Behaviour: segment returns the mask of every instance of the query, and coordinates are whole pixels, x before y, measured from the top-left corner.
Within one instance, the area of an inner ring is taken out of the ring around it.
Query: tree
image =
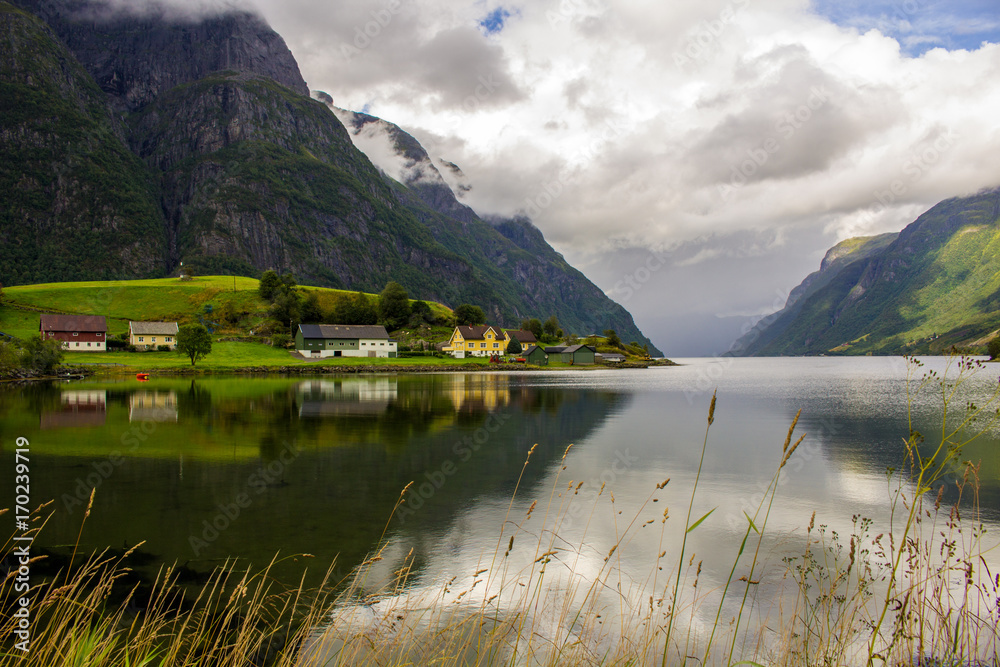
[[[62,342],[54,339],[45,339],[30,337],[24,345],[21,361],[23,367],[45,375],[49,374],[62,362],[63,352]]]
[[[990,360],[994,360],[1000,357],[1000,335],[990,340],[987,346],[987,350],[990,356]]]
[[[559,328],[559,324],[558,320],[555,315],[551,315],[545,322],[543,326],[543,330],[545,334],[551,337],[555,337]]]
[[[378,321],[378,316],[377,307],[367,295],[359,291],[354,297],[353,310],[354,321],[350,324],[361,325],[375,325]]]
[[[455,315],[458,326],[468,326],[485,324],[486,318],[482,309],[478,306],[467,304],[462,304],[455,309]]]
[[[293,292],[285,292],[277,296],[268,312],[269,316],[274,319],[289,327],[290,332],[302,321],[301,308],[301,299],[297,293]]]
[[[522,347],[520,343],[517,338],[512,337],[507,347],[507,352],[510,354],[520,354],[522,351]]]
[[[176,347],[179,352],[186,355],[190,358],[192,366],[199,360],[211,352],[212,346],[212,340],[206,328],[200,324],[187,324],[179,328],[177,336]]]
[[[536,318],[532,318],[522,322],[521,327],[522,330],[531,331],[536,338],[540,340],[543,334],[543,326],[540,320]]]
[[[271,270],[267,270],[262,274],[258,289],[259,296],[266,301],[273,301],[275,297],[281,289],[282,283],[281,279],[275,271]]]
[[[301,320],[302,323],[315,324],[323,322],[324,316],[323,309],[319,302],[318,292],[311,290],[301,304],[300,310]]]
[[[380,294],[378,301],[378,315],[380,320],[387,329],[391,331],[398,329],[406,323],[410,314],[409,298],[405,289],[398,283],[394,281],[389,281]]]
[[[0,340],[0,373],[10,372],[15,370],[21,366],[22,351],[12,342]]]
[[[410,324],[415,327],[425,323],[432,323],[434,320],[434,315],[429,305],[421,299],[413,302],[410,309],[411,314],[410,319]]]
[[[614,329],[608,329],[603,331],[606,338],[607,344],[611,346],[620,348],[622,347],[622,343],[618,335]]]

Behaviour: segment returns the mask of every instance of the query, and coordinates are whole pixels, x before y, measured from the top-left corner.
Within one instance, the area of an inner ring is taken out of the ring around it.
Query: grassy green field
[[[262,344],[235,342],[215,342],[210,354],[197,362],[195,369],[221,371],[253,367],[275,368],[296,366],[317,367],[385,366],[387,370],[402,366],[418,366],[467,367],[471,365],[488,366],[488,359],[469,359],[461,360],[449,358],[421,357],[399,359],[342,357],[311,361],[302,360],[289,351]],[[170,369],[179,370],[192,368],[189,358],[176,352],[66,352],[64,359],[65,365],[110,364],[121,364],[120,370],[139,371],[153,371],[159,369]]]

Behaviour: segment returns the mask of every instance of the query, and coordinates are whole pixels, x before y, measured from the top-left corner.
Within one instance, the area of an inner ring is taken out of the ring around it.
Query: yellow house
[[[441,350],[457,358],[463,358],[467,356],[488,356],[496,354],[504,355],[509,339],[501,329],[486,325],[480,326],[457,326],[449,341]]]

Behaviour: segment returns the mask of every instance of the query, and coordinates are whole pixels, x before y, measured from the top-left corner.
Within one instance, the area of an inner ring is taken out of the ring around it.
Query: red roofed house
[[[43,339],[52,339],[62,341],[64,349],[75,351],[106,351],[107,324],[105,316],[93,316],[50,314],[41,314],[40,331]]]

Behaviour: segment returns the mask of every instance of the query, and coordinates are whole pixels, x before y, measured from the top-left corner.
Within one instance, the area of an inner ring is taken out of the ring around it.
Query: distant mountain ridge
[[[829,251],[821,267],[792,292],[784,309],[769,317],[734,344],[731,354],[752,356],[836,354],[902,354],[939,353],[953,346],[980,349],[1000,328],[1000,188],[940,202],[899,233],[845,241]]]
[[[362,114],[346,119],[351,132],[366,126],[394,132],[398,151],[422,171],[413,178],[388,179],[354,144],[349,132],[326,103],[313,100],[286,43],[257,16],[241,12],[187,19],[147,13],[107,14],[105,4],[88,0],[17,0],[16,6],[0,1],[0,87],[0,147],[10,159],[0,169],[0,264],[5,284],[160,276],[182,263],[202,273],[256,275],[268,268],[294,272],[302,283],[378,292],[388,280],[397,280],[414,295],[456,306],[464,301],[481,305],[492,321],[508,327],[527,317],[557,316],[567,332],[589,333],[612,327],[625,339],[649,343],[628,314],[554,251],[528,220],[484,220],[457,199],[447,181],[461,179],[459,167],[438,160],[450,178],[446,180],[417,141],[394,125]],[[65,238],[79,239],[63,250]]]

